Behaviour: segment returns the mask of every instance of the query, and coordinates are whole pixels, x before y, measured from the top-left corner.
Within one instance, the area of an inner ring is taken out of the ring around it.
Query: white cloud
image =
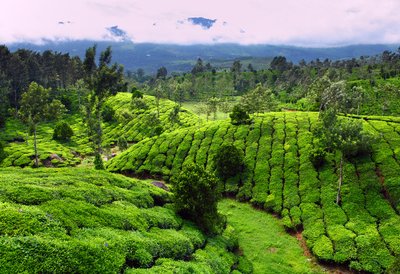
[[[338,0],[334,1],[322,0],[281,0],[277,1],[267,0],[199,0],[118,0],[114,1],[104,0],[9,0],[3,2],[0,14],[0,43],[24,41],[40,42],[44,39],[104,39],[109,37],[106,28],[116,25],[127,32],[134,42],[193,43],[203,43],[226,42],[249,43],[292,44],[307,46],[336,45],[359,43],[400,43],[400,0]],[[189,17],[203,17],[217,20],[213,27],[208,30],[189,24],[179,24],[178,21],[183,21]],[[70,24],[58,24],[59,21],[70,21]]]

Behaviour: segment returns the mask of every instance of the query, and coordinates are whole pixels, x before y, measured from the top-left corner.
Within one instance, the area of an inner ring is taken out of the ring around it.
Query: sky
[[[27,0],[2,0],[0,15],[0,43],[30,42],[43,43],[47,40],[61,41],[66,40],[121,40],[122,38],[111,34],[110,28],[115,26],[126,33],[124,39],[139,43],[143,42],[160,43],[193,44],[227,43],[292,45],[312,47],[329,46],[339,46],[353,44],[371,44],[400,43],[400,0],[194,0]],[[195,24],[187,18],[202,17],[217,21],[209,29]]]

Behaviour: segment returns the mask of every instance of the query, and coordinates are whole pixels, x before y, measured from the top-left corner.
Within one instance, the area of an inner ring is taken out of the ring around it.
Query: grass
[[[303,255],[303,251],[295,238],[286,233],[280,220],[259,210],[255,209],[248,204],[240,203],[230,199],[224,199],[219,204],[219,208],[220,212],[226,215],[229,224],[233,226],[238,234],[239,244],[244,256],[253,263],[254,274],[260,273],[323,273],[320,269],[311,263],[309,258]]]

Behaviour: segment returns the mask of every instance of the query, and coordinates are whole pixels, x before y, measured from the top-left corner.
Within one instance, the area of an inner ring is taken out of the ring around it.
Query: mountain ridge
[[[284,45],[269,45],[265,44],[245,45],[224,43],[218,44],[198,44],[190,45],[168,44],[138,43],[134,43],[130,41],[123,41],[119,42],[113,41],[70,40],[72,41],[48,41],[41,45],[37,45],[30,43],[16,43],[7,45],[12,52],[21,48],[41,52],[49,50],[65,53],[83,58],[86,49],[96,43],[99,51],[104,50],[107,46],[111,46],[113,51],[113,58],[115,62],[123,64],[126,70],[134,71],[141,68],[147,73],[155,73],[159,67],[165,66],[169,72],[185,72],[190,71],[198,57],[206,61],[219,68],[219,61],[231,61],[243,58],[272,58],[280,55],[295,63],[301,60],[310,61],[318,58],[322,60],[326,59],[337,60],[356,58],[363,56],[373,56],[381,53],[386,50],[393,51],[397,50],[400,45],[392,44],[369,44],[351,45],[338,47],[320,48],[313,48]]]

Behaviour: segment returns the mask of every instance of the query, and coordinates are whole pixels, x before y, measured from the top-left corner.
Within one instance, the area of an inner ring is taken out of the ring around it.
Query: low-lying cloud
[[[184,44],[203,43],[280,44],[288,44],[304,46],[331,46],[355,44],[400,43],[400,0],[382,0],[378,3],[374,0],[342,0],[332,1],[310,0],[248,0],[244,1],[218,0],[189,1],[181,0],[160,1],[156,0],[118,0],[114,1],[100,0],[39,0],[35,1],[17,0],[4,0],[0,14],[0,43],[27,42],[40,43],[47,40],[59,41],[80,39],[101,40],[131,40],[135,42],[174,43]]]

